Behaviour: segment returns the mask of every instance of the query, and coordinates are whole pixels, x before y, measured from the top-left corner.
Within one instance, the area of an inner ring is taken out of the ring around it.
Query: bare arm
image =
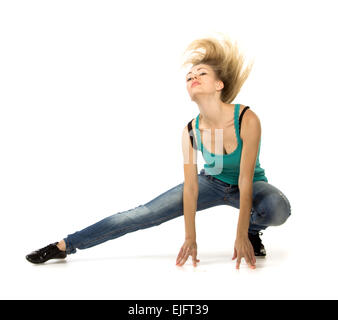
[[[184,127],[182,134],[182,144],[184,175],[183,201],[183,205],[185,226],[185,235],[186,239],[196,240],[195,219],[196,210],[198,195],[198,187],[197,164],[197,152],[193,149],[191,145],[190,138],[187,127]]]
[[[250,222],[250,217],[252,206],[252,202],[253,182],[254,172],[258,151],[261,134],[261,127],[259,118],[253,111],[248,110],[245,117],[243,119],[242,136],[243,144],[240,167],[239,185],[240,195],[240,209],[237,228],[237,235],[234,250],[233,260],[237,258],[236,268],[239,268],[241,262],[241,258],[244,257],[246,262],[251,268],[255,268],[256,261],[253,248],[248,238],[248,230]]]
[[[176,265],[181,266],[185,263],[191,254],[194,267],[197,267],[197,262],[201,262],[197,258],[196,228],[195,227],[195,218],[198,196],[198,185],[197,162],[197,151],[192,148],[187,127],[185,127],[182,134],[182,145],[184,168],[184,177],[183,200],[183,204],[185,227],[185,241],[180,250],[176,260]]]
[[[261,127],[259,118],[252,110],[248,110],[246,115],[243,119],[242,127],[243,145],[240,167],[239,185],[240,195],[240,209],[237,233],[238,236],[246,236],[248,232],[250,217],[252,206],[252,202],[253,182],[254,172],[258,151],[261,134]]]

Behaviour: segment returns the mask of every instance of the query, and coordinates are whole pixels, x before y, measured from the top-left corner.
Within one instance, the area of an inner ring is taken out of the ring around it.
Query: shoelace
[[[43,254],[47,252],[54,247],[54,244],[51,244],[47,245],[48,246],[42,248],[36,251],[40,254]]]

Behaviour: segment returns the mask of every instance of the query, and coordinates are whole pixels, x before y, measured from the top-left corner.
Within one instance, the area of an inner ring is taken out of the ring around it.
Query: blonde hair
[[[183,54],[184,54],[188,51],[192,51],[191,55],[184,61],[181,67],[185,67],[188,63],[194,66],[198,64],[208,64],[214,71],[218,80],[222,81],[225,87],[222,89],[220,98],[225,103],[230,103],[235,99],[244,83],[248,77],[251,71],[253,65],[253,61],[242,71],[244,64],[244,56],[240,53],[236,42],[233,42],[223,34],[221,41],[213,37],[207,37],[195,40],[189,44]],[[200,52],[199,49],[204,49],[204,52]]]

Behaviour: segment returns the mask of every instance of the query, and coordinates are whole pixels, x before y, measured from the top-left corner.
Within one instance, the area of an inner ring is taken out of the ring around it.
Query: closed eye
[[[207,73],[203,72],[199,74],[201,75],[199,76],[204,75]],[[191,80],[191,76],[190,78],[187,78],[187,81],[190,81]]]

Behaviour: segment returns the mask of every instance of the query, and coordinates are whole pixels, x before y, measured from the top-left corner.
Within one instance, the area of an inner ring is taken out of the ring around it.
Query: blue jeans
[[[114,239],[131,232],[156,226],[165,222],[183,215],[183,182],[161,194],[147,203],[125,211],[116,213],[82,230],[69,235],[64,240],[66,244],[66,250],[67,254],[72,254],[76,252],[76,249],[86,249],[100,244],[109,240]],[[281,191],[267,182],[263,181],[257,181],[253,183],[253,198],[249,229],[249,232],[254,234],[261,230],[265,229],[269,226],[277,226],[283,224],[291,214],[291,207],[289,201]],[[223,205],[227,205],[239,209],[239,189],[237,185],[231,185],[217,179],[205,173],[203,168],[198,175],[199,190],[197,204],[197,212],[208,208]]]

